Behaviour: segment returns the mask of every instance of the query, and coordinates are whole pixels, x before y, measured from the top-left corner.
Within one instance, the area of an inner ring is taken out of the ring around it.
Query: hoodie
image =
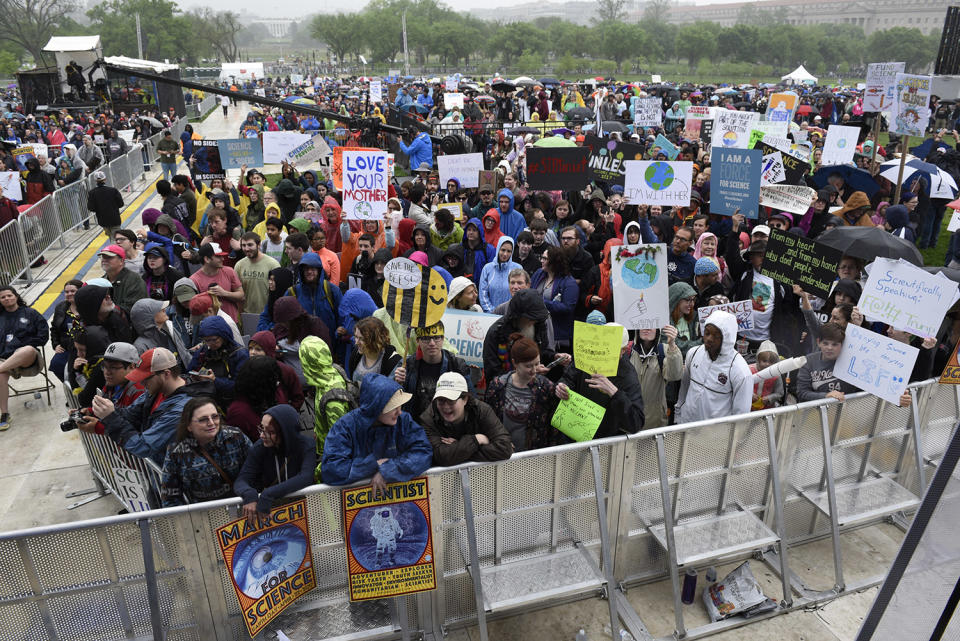
[[[666,426],[668,413],[666,394],[667,383],[681,380],[684,367],[683,356],[677,344],[669,345],[660,342],[660,335],[658,329],[657,338],[650,349],[646,350],[639,340],[634,343],[628,359],[636,372],[640,385],[644,404],[645,418],[644,427],[648,429]]]
[[[522,269],[521,265],[512,260],[513,250],[515,244],[511,236],[501,236],[497,243],[494,260],[484,265],[479,280],[478,288],[479,292],[479,302],[484,312],[491,313],[498,305],[511,299],[510,295],[508,277],[510,271],[514,269]],[[508,242],[510,246],[510,257],[507,261],[501,262],[499,256],[501,247]]]
[[[273,506],[274,501],[313,484],[316,458],[312,440],[308,435],[300,433],[299,413],[290,405],[277,405],[264,412],[274,420],[280,432],[280,443],[274,447],[266,447],[261,439],[252,446],[234,484],[234,492],[240,496],[245,504],[256,502],[258,512],[269,513]]]
[[[439,265],[446,269],[450,273],[453,278],[462,277],[464,274],[464,265],[463,261],[464,251],[462,244],[457,243],[450,246],[442,255]]]
[[[146,288],[148,297],[162,301],[169,301],[172,297],[175,283],[183,278],[183,274],[178,270],[171,267],[168,249],[159,243],[149,241],[144,248],[144,267],[142,275]],[[160,276],[155,276],[146,262],[146,253],[156,248],[160,250],[164,265],[164,270]]]
[[[119,307],[115,307],[102,323],[99,318],[99,311],[102,301],[112,291],[106,288],[93,285],[86,285],[78,290],[75,296],[75,303],[80,317],[85,327],[100,326],[106,330],[111,342],[124,342],[133,343],[135,336],[126,314]],[[46,342],[46,335],[43,341]]]
[[[500,229],[503,234],[515,238],[526,226],[526,222],[523,216],[515,208],[514,195],[511,190],[504,188],[499,191],[496,201],[500,217]],[[499,198],[505,196],[509,199],[508,211],[499,210]]]
[[[461,246],[463,250],[462,255],[463,275],[471,278],[478,286],[483,267],[488,263],[496,259],[496,249],[485,240],[485,235],[482,223],[479,218],[471,218],[467,223],[464,229],[464,238]],[[474,249],[470,244],[467,234],[471,226],[479,232],[478,246]]]
[[[278,205],[281,211],[283,223],[289,223],[300,208],[300,194],[302,189],[293,183],[290,179],[284,178],[274,187],[273,191],[276,196]]]
[[[165,332],[160,330],[154,321],[155,314],[166,308],[166,303],[160,300],[148,299],[141,299],[134,304],[131,310],[130,318],[137,335],[134,345],[141,355],[150,348],[163,347],[175,353],[176,349],[170,336]]]
[[[273,328],[274,322],[273,312],[276,301],[287,294],[289,289],[293,286],[293,273],[288,269],[283,267],[279,267],[272,270],[268,273],[268,284],[271,277],[274,281],[275,287],[273,291],[268,290],[268,297],[267,302],[260,315],[257,327],[257,331],[269,330]]]
[[[687,353],[676,409],[677,423],[687,423],[719,417],[728,417],[751,412],[753,378],[747,363],[735,348],[738,327],[735,316],[725,311],[714,311],[707,320],[704,327],[714,326],[721,331],[723,337],[721,348],[716,360],[712,360],[702,344]]]
[[[342,208],[335,198],[331,196],[326,196],[322,204],[323,215],[320,224],[325,233],[326,239],[325,247],[332,252],[338,254],[342,252],[343,248],[343,241],[340,231],[340,227],[342,220]],[[356,233],[360,232],[361,228],[360,221],[349,221],[351,232]],[[327,219],[326,210],[332,207],[336,213],[335,219],[332,223]]]
[[[353,349],[352,340],[356,323],[363,318],[370,317],[378,307],[370,295],[362,289],[349,289],[342,297],[338,310],[338,327],[343,327],[346,332],[337,348],[343,357],[342,362],[349,364]]]
[[[433,157],[432,142],[429,135],[425,132],[420,132],[414,138],[409,145],[406,145],[403,140],[399,140],[399,149],[409,157],[409,166],[411,169],[419,167],[422,162],[432,166]]]
[[[336,421],[350,410],[350,404],[345,400],[333,399],[340,392],[335,392],[324,398],[330,390],[340,390],[346,394],[346,383],[343,377],[334,366],[329,348],[325,342],[317,337],[307,336],[301,342],[299,353],[304,376],[308,384],[315,389],[314,431],[317,462],[323,460],[325,440]],[[317,483],[322,482],[321,465],[317,464],[314,477]]]
[[[913,230],[909,227],[909,212],[906,206],[902,205],[895,205],[887,208],[886,213],[886,222],[890,229],[891,234],[904,239],[912,243],[916,240]]]
[[[324,482],[333,485],[345,485],[370,477],[378,471],[387,483],[403,482],[421,474],[429,468],[432,461],[433,451],[422,427],[406,412],[400,412],[395,425],[380,425],[378,418],[393,395],[402,388],[391,379],[379,374],[369,374],[362,380],[360,406],[341,417],[334,425],[325,441],[322,465]],[[377,464],[378,459],[388,459],[381,465]]]
[[[326,277],[320,257],[316,253],[305,253],[298,266],[300,280],[290,291],[297,299],[308,314],[318,317],[326,326],[332,337],[338,326],[337,319],[338,310],[342,297],[339,287],[331,285]],[[305,283],[303,277],[303,271],[305,267],[314,267],[319,271],[317,284],[315,286]]]
[[[383,307],[382,295],[384,280],[382,274],[378,275],[375,268],[371,270],[361,278],[361,288],[369,294],[374,303],[377,308]],[[385,264],[393,258],[391,251],[386,248],[380,248],[374,254],[374,265],[378,262]]]
[[[517,322],[520,318],[534,320],[533,338],[540,350],[542,364],[548,364],[555,359],[555,349],[548,339],[547,323],[549,315],[540,293],[532,289],[522,289],[509,300],[506,313],[490,327],[484,338],[483,347],[483,363],[486,380],[491,382],[494,378],[514,369],[509,354],[509,334],[520,331]]]
[[[425,224],[417,224],[411,234],[411,240],[414,241],[416,236],[420,236],[425,237],[425,249],[417,250],[414,242],[409,249],[403,253],[403,257],[409,258],[416,251],[420,251],[427,255],[428,266],[433,266],[438,264],[442,254],[438,248],[433,246],[430,226]]]
[[[500,229],[501,219],[501,215],[498,209],[492,208],[485,213],[481,219],[483,225],[485,241],[492,245],[497,246],[501,237],[510,234],[506,234]],[[492,219],[495,223],[491,229],[487,228],[486,223],[488,219]]]
[[[218,398],[224,401],[222,405],[227,405],[226,401],[232,400],[234,395],[235,379],[240,368],[248,359],[249,355],[246,348],[235,343],[232,331],[224,319],[219,316],[210,316],[202,320],[199,327],[199,334],[200,338],[217,336],[224,342],[219,349],[212,350],[205,345],[195,352],[189,364],[188,371],[197,371],[204,368],[212,370],[215,376],[214,384]]]

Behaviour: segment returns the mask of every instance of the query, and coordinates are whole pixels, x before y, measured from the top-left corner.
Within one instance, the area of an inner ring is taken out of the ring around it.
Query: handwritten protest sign
[[[805,214],[816,197],[816,190],[802,185],[777,184],[775,185],[760,186],[760,204],[777,209],[797,214]]]
[[[462,111],[464,107],[464,95],[461,93],[444,93],[444,108],[451,111],[454,107],[458,108]]]
[[[768,239],[766,253],[760,270],[762,274],[791,286],[795,284],[801,286],[804,291],[822,298],[827,298],[836,277],[837,267],[842,255],[841,251],[812,240],[773,229]]]
[[[342,180],[343,176],[343,152],[348,149],[342,146],[338,146],[333,148],[331,153],[332,161],[331,173],[334,186],[337,190],[342,190],[343,186]],[[351,151],[381,151],[377,148],[350,148]]]
[[[718,109],[715,115],[712,135],[713,139],[712,150],[715,155],[717,149],[728,148],[747,149],[750,139],[750,132],[755,129],[755,125],[759,120],[760,114],[756,112],[736,111],[725,109]]]
[[[388,188],[387,153],[380,151],[360,151],[349,149],[343,152],[343,211],[346,219],[373,220],[380,220],[387,210]]]
[[[692,161],[641,161],[631,160],[624,163],[626,171],[624,189],[624,197],[629,204],[643,203],[653,205],[689,206],[692,181]]]
[[[629,329],[658,329],[669,323],[669,306],[667,256],[667,246],[663,244],[619,246],[612,249],[611,272],[614,299],[616,303],[614,320]]]
[[[281,131],[271,132],[267,131],[262,133],[263,143],[263,163],[267,164],[280,163],[286,158],[289,152],[310,139],[312,134],[306,133],[301,133],[294,131]]]
[[[217,140],[222,165],[224,169],[238,169],[245,165],[252,168],[257,167],[262,167],[263,163],[261,144],[258,138],[244,138],[240,139]]]
[[[610,185],[625,185],[625,162],[631,160],[643,160],[644,147],[635,144],[602,139],[590,134],[585,136],[584,147],[591,149],[588,161],[588,179],[602,181]]]
[[[381,103],[383,100],[382,81],[378,80],[372,80],[369,84],[369,91],[370,101],[374,103]]]
[[[809,169],[809,165],[801,159],[789,152],[789,148],[784,149],[768,144],[765,137],[764,141],[757,144],[756,148],[760,150],[765,158],[779,153],[778,159],[782,165],[782,169],[784,176],[779,180],[770,180],[769,183],[780,183],[784,182],[793,185],[802,184],[804,176]],[[809,206],[809,201],[803,210],[804,214]],[[766,167],[766,160],[763,165]]]
[[[193,156],[194,162],[194,179],[209,180],[215,178],[224,178],[226,174],[222,166],[217,140],[194,140],[194,147]]]
[[[668,160],[674,160],[679,156],[680,149],[669,140],[662,134],[658,133],[653,145],[660,148],[667,157]]]
[[[573,356],[577,368],[589,374],[596,373],[611,377],[617,373],[622,342],[623,328],[618,326],[596,325],[574,320]]]
[[[891,132],[909,136],[923,136],[930,117],[929,103],[931,95],[931,77],[927,76],[899,73],[896,76],[896,102],[893,108],[894,117],[890,127]]]
[[[530,189],[539,190],[558,190],[581,189],[587,184],[587,166],[590,153],[589,149],[581,147],[532,147],[526,152],[527,174],[527,179]]]
[[[753,329],[753,317],[754,311],[752,301],[748,300],[744,300],[711,306],[697,308],[700,330],[702,336],[706,321],[713,312],[719,310],[728,312],[736,316],[738,325],[738,331]]]
[[[441,155],[437,158],[440,182],[444,187],[451,178],[457,179],[460,183],[461,188],[474,188],[478,186],[478,171],[484,170],[483,153],[470,153],[468,154]]]
[[[895,405],[899,405],[899,399],[908,384],[919,350],[907,344],[850,323],[846,328],[843,349],[833,368],[833,373],[837,378],[885,400]]]
[[[932,274],[901,259],[877,258],[871,266],[868,279],[858,304],[863,314],[868,320],[881,322],[923,338],[936,336],[946,313],[960,295],[957,284],[941,273]]]
[[[0,188],[2,188],[2,196],[10,200],[18,201],[23,199],[20,180],[20,176],[19,172],[0,172]]]
[[[605,413],[604,407],[571,390],[568,399],[560,401],[551,420],[551,425],[575,441],[580,442],[589,441],[594,438]]]
[[[659,127],[662,123],[662,111],[660,98],[653,97],[651,98],[641,98],[635,101],[634,125],[642,127]]]
[[[752,219],[758,218],[758,205],[762,156],[760,151],[753,149],[735,149],[717,148],[712,158],[713,166],[711,189],[710,213],[733,215],[738,208],[741,214]]]
[[[767,108],[765,115],[766,121],[779,123],[783,124],[783,134],[786,134],[786,128],[793,119],[793,116],[798,104],[799,99],[798,95],[792,92],[784,92],[782,93],[774,93],[769,98]]]
[[[905,62],[887,62],[885,63],[874,63],[868,64],[862,107],[864,112],[880,112],[892,109],[896,100],[896,76],[903,73],[905,69]]]
[[[760,184],[764,185],[783,182],[786,178],[783,161],[783,155],[779,150],[762,157]]]
[[[439,272],[405,258],[395,258],[388,262],[384,270],[385,281],[382,290],[382,299],[386,310],[394,321],[414,327],[427,327],[440,321],[444,313],[447,300],[447,292],[446,283]]]
[[[499,319],[500,315],[457,310],[447,307],[441,320],[444,325],[444,333],[445,341],[452,343],[457,349],[460,357],[470,366],[483,367],[483,345],[485,337],[494,323]]]
[[[960,360],[958,360],[958,348],[960,348],[960,341],[955,346],[943,370],[939,379],[939,384],[945,384],[960,385]]]
[[[306,141],[294,148],[288,151],[286,157],[286,161],[296,163],[298,167],[304,167],[320,160],[328,158],[332,153],[330,148],[322,134],[316,134]]]
[[[856,148],[860,131],[859,127],[837,125],[836,124],[829,126],[823,148],[821,164],[825,166],[846,164],[852,162]]]
[[[713,117],[709,106],[691,105],[686,110],[685,115],[684,128],[688,136],[695,139],[699,137],[702,121],[714,118]]]
[[[255,637],[262,629],[298,598],[316,587],[316,578],[311,549],[306,498],[271,509],[268,517],[253,524],[244,517],[230,522],[215,531],[217,541],[242,611],[242,618],[251,637]]]

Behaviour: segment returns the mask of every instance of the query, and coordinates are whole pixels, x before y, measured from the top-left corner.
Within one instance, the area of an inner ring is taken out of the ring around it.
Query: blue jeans
[[[172,181],[172,178],[176,175],[177,171],[177,163],[161,163],[161,166],[164,180]]]
[[[921,223],[921,227],[918,245],[920,249],[936,246],[941,228],[946,206],[946,201],[941,201],[938,199],[931,202],[930,210]]]
[[[960,233],[953,231],[948,245],[944,262],[944,266],[950,266],[950,263],[954,260],[960,260]]]
[[[60,353],[56,353],[50,360],[48,366],[48,370],[54,374],[61,382],[64,381],[65,368],[69,360],[70,352],[62,352]]]

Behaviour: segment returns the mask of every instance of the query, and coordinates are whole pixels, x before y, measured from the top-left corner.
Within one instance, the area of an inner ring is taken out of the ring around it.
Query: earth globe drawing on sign
[[[656,191],[660,191],[668,188],[673,182],[675,177],[673,169],[667,162],[653,162],[646,170],[644,174],[644,179],[647,186]]]
[[[354,209],[354,213],[356,218],[367,219],[371,218],[373,214],[372,206],[366,202],[360,202],[355,205]]]
[[[722,137],[722,142],[723,146],[728,147],[733,147],[737,144],[738,138],[737,133],[731,130],[727,130]]]
[[[625,283],[631,288],[641,290],[651,287],[656,283],[659,277],[659,270],[657,266],[653,254],[646,254],[626,258],[624,264],[621,274]]]

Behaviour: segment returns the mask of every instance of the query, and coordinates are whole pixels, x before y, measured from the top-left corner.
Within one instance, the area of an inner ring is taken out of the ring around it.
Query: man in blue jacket
[[[411,169],[419,167],[421,163],[425,163],[429,166],[433,167],[433,157],[432,142],[429,135],[425,132],[418,132],[416,128],[412,127],[408,130],[412,142],[407,146],[402,139],[398,141],[400,150],[409,157],[409,165]]]
[[[500,230],[503,234],[512,238],[516,238],[526,227],[526,222],[522,214],[514,209],[514,196],[511,190],[504,188],[498,194],[498,206],[500,214]]]
[[[209,374],[193,375],[198,379],[213,383],[216,389],[216,398],[222,407],[226,407],[234,398],[235,383],[239,370],[249,358],[248,350],[234,341],[232,329],[222,317],[218,315],[205,318],[200,322],[199,333],[203,346],[195,352],[188,367],[189,371],[209,370]]]
[[[341,417],[334,425],[326,439],[321,467],[323,482],[332,485],[346,485],[372,476],[372,484],[375,495],[385,491],[386,484],[407,481],[421,474],[430,467],[434,453],[422,427],[401,407],[412,398],[411,394],[403,391],[399,384],[383,375],[370,373],[363,378],[360,393],[360,406]]]
[[[334,336],[338,323],[339,306],[342,299],[342,294],[339,287],[332,284],[327,280],[320,257],[314,252],[309,252],[303,256],[298,265],[299,275],[299,282],[288,290],[288,294],[295,296],[307,313],[317,317],[327,326],[330,336]]]

